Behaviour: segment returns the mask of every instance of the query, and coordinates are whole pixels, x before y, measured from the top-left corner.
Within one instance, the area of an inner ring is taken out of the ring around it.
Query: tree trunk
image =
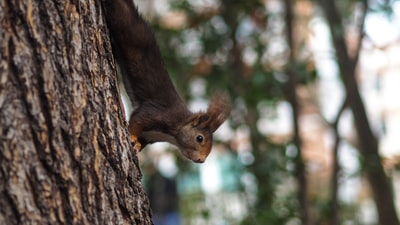
[[[116,78],[116,72],[108,35],[100,1],[7,0],[0,0],[0,173],[0,224],[152,224],[148,200],[141,184],[141,174],[136,156],[133,152],[126,126]]]
[[[294,27],[293,22],[295,18],[293,7],[295,3],[291,0],[285,0],[285,11],[286,39],[289,49],[289,59],[286,70],[289,78],[287,84],[287,99],[291,106],[292,110],[293,132],[293,143],[298,152],[295,161],[296,166],[295,177],[297,179],[298,189],[298,195],[300,217],[303,225],[308,225],[312,224],[310,214],[308,195],[308,185],[306,173],[306,164],[303,157],[302,142],[300,131],[299,117],[300,113],[300,107],[296,91],[298,80],[298,76],[296,68],[296,51],[294,43],[294,34],[293,36]]]
[[[358,137],[360,148],[360,153],[363,158],[365,165],[365,171],[372,190],[373,197],[375,201],[379,217],[379,223],[382,225],[400,225],[395,209],[393,194],[390,185],[383,168],[379,154],[378,145],[378,141],[371,129],[367,115],[358,87],[355,75],[355,71],[358,55],[353,59],[349,56],[347,47],[344,36],[344,30],[342,24],[341,18],[336,6],[335,1],[329,0],[321,0],[322,4],[329,26],[342,80],[345,88],[349,107],[352,112],[355,126]],[[366,8],[367,1],[364,2]]]

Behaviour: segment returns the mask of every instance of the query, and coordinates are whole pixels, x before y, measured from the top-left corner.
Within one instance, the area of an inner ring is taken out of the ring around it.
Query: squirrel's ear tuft
[[[207,113],[203,113],[199,112],[201,113],[196,113],[191,120],[191,124],[193,127],[197,127],[203,129],[207,127],[209,123],[210,117]]]
[[[213,132],[218,129],[221,124],[229,117],[231,109],[231,106],[229,98],[227,94],[220,92],[216,92],[218,93],[214,93],[210,99],[208,108],[207,113],[210,117],[209,126],[212,132]]]

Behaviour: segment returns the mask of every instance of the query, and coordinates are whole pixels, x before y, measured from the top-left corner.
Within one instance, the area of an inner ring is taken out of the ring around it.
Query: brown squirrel
[[[131,101],[136,107],[129,120],[129,129],[135,150],[139,151],[148,144],[156,142],[168,142],[178,147],[183,155],[194,162],[203,163],[211,151],[214,131],[226,120],[230,113],[230,106],[228,98],[223,94],[216,94],[210,99],[209,106],[206,112],[191,113],[178,94],[164,65],[156,39],[152,30],[148,24],[141,16],[131,0],[105,0],[106,18],[113,45],[113,50],[121,70],[124,85]]]

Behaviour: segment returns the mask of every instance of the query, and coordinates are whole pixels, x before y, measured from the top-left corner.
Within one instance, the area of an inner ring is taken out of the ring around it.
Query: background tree
[[[136,156],[132,151],[119,93],[111,47],[100,1],[52,1],[46,0],[34,1],[10,1],[0,0],[0,7],[0,158],[0,224],[152,224],[148,200],[141,185],[141,174]]]
[[[358,139],[359,150],[363,158],[365,165],[364,169],[372,191],[379,217],[379,221],[381,225],[400,224],[396,211],[394,203],[394,198],[388,178],[386,176],[379,153],[378,140],[373,133],[359,90],[356,78],[356,69],[364,35],[365,16],[368,9],[368,1],[366,0],[360,2],[362,9],[362,15],[359,24],[358,31],[359,41],[353,57],[349,55],[349,50],[344,36],[345,34],[340,13],[337,11],[338,7],[335,1],[327,0],[322,0],[321,4],[326,16],[327,21],[330,29],[333,45],[335,49],[336,59],[340,70],[340,74],[346,93],[346,100],[354,118],[354,123]]]

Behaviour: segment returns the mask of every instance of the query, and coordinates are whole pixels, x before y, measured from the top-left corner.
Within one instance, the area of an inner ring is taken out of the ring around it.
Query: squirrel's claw
[[[134,142],[134,146],[133,148],[136,152],[140,152],[142,149],[141,143],[139,141],[136,135],[131,135],[130,137],[132,142]]]

